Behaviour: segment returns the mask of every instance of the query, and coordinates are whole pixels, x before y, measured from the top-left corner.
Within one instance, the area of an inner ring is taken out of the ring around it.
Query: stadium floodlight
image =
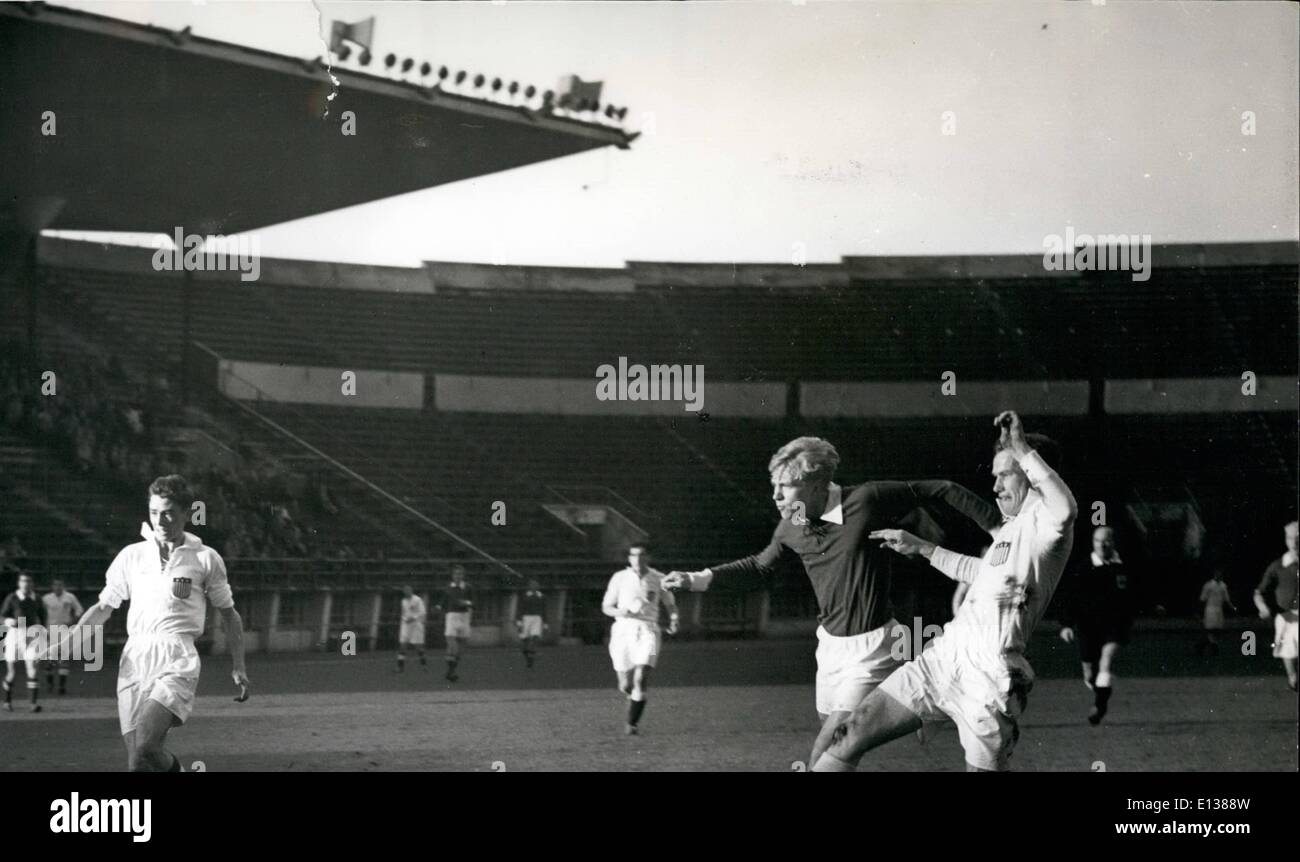
[[[474,88],[481,88],[486,80],[484,75],[480,73],[475,76],[473,80],[473,84]]]
[[[402,73],[408,73],[414,67],[414,62],[412,58],[406,58],[402,62],[401,67]]]
[[[507,89],[510,96],[516,96],[520,88],[518,82],[511,82]]]
[[[384,57],[384,61],[385,67],[391,69],[395,64],[397,59],[395,53],[390,53]]]
[[[467,73],[463,70],[459,70],[456,74],[454,79],[456,84],[458,85],[462,85],[467,76]]]
[[[359,61],[362,66],[368,66],[372,60],[372,54],[368,49],[364,49],[359,58]]]
[[[352,49],[350,45],[344,44],[335,52],[340,61],[346,61],[352,53]]]
[[[531,100],[536,95],[537,91],[536,87],[532,85],[528,85],[524,91],[525,98]]]
[[[432,70],[431,64],[426,61],[421,64],[420,68],[420,72],[421,78],[425,78],[429,76]]]
[[[494,93],[496,93],[500,90],[503,85],[502,79],[498,78],[494,78],[491,83],[491,88]]]

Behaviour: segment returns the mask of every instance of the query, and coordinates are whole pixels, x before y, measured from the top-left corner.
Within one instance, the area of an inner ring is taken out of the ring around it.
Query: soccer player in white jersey
[[[397,659],[397,672],[403,672],[407,647],[414,647],[417,651],[420,664],[423,668],[428,665],[425,653],[425,626],[427,611],[424,601],[408,586],[403,587],[403,598],[401,602],[401,621]]]
[[[141,527],[142,540],[123,549],[110,566],[99,599],[80,620],[80,625],[102,625],[124,601],[130,601],[127,623],[128,639],[121,656],[117,690],[120,726],[131,771],[182,771],[179,760],[163,746],[170,727],[183,724],[191,714],[201,665],[193,640],[203,634],[208,601],[220,612],[233,665],[232,680],[241,689],[237,701],[247,701],[250,683],[246,672],[242,620],[235,609],[224,563],[220,555],[185,530],[194,497],[185,478],[174,474],[156,478],[147,491],[150,523]]]
[[[60,578],[52,581],[52,591],[43,596],[42,600],[46,609],[48,627],[52,629],[56,626],[65,627],[73,625],[84,613],[84,609],[74,594],[65,590],[65,584]],[[57,669],[59,695],[66,695],[70,662],[65,658],[46,661],[46,677],[48,686],[51,693],[55,690],[55,674]]]
[[[922,554],[947,577],[972,584],[956,617],[916,660],[899,668],[874,690],[831,735],[831,744],[814,764],[814,771],[851,771],[866,751],[918,729],[924,720],[949,716],[957,725],[969,771],[1004,771],[1019,735],[1018,717],[1025,707],[1034,676],[1024,654],[1027,641],[1050,602],[1070,555],[1078,504],[1052,465],[1059,447],[1047,437],[1025,435],[1021,419],[1008,410],[994,419],[1002,431],[993,463],[994,489],[1005,523],[994,533],[994,544],[981,559],[953,553],[902,530],[882,529],[870,534],[904,555]]]
[[[673,635],[677,631],[679,619],[674,597],[663,585],[664,574],[650,567],[649,547],[644,544],[634,544],[628,548],[628,567],[617,572],[610,579],[602,604],[602,612],[615,620],[611,629],[609,649],[619,688],[628,698],[625,732],[629,735],[637,735],[639,722],[646,705],[646,694],[650,672],[656,665],[661,642],[659,619],[661,604],[670,614],[668,634]]]

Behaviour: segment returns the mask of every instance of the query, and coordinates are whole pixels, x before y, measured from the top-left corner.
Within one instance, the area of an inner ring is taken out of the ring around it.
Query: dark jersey
[[[527,591],[520,597],[518,605],[518,617],[533,616],[545,617],[545,595],[539,591]]]
[[[1123,562],[1106,562],[1098,567],[1090,557],[1072,573],[1065,586],[1060,619],[1062,625],[1070,627],[1113,623],[1126,624],[1131,621],[1137,607],[1137,588],[1130,569]]]
[[[468,585],[461,585],[451,584],[447,588],[443,605],[445,613],[457,613],[466,612],[471,609],[470,592]]]
[[[884,548],[879,541],[866,538],[871,531],[897,526],[900,520],[919,507],[949,506],[989,531],[999,528],[1003,520],[995,507],[961,486],[946,480],[909,482],[872,482],[842,488],[843,525],[820,520],[800,526],[785,518],[777,526],[769,545],[762,552],[727,564],[711,567],[716,576],[772,572],[781,556],[796,556],[801,560],[813,586],[819,604],[819,622],[830,635],[840,637],[858,635],[883,626],[893,614],[889,599],[894,552]],[[921,537],[941,545],[945,538],[927,525],[921,532]],[[932,526],[936,521],[928,519],[924,523]]]
[[[1270,563],[1258,588],[1260,594],[1273,612],[1285,614],[1288,620],[1295,621],[1300,607],[1300,561],[1293,561],[1284,567],[1280,558]]]
[[[0,620],[12,618],[25,622],[25,626],[46,625],[46,608],[40,598],[34,593],[28,598],[21,598],[16,591],[7,595],[0,607]]]

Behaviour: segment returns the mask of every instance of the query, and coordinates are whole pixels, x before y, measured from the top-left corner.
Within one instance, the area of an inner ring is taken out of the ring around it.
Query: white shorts
[[[620,619],[613,622],[610,635],[609,650],[615,672],[621,673],[628,672],[639,666],[655,667],[660,645],[660,632],[658,626],[644,621],[633,619]]]
[[[909,709],[923,721],[951,718],[956,725],[967,763],[980,769],[1002,771],[1009,768],[1009,760],[1019,736],[1018,718],[1027,704],[1027,695],[1033,684],[1032,672],[1022,658],[1019,664],[1000,661],[977,662],[955,642],[941,637],[913,661],[903,666],[879,686],[879,690]]]
[[[29,638],[29,643],[23,643],[20,636],[26,634],[29,630],[18,627],[6,627],[4,631],[5,637],[3,641],[4,649],[4,661],[12,663],[24,662],[28,680],[34,679],[37,672],[38,659],[48,643],[43,639]]]
[[[454,637],[467,640],[471,635],[471,612],[466,612],[449,612],[445,614],[445,627],[444,636],[448,638]]]
[[[425,642],[425,624],[422,622],[403,622],[400,627],[399,640],[399,644],[406,644],[423,646]]]
[[[520,637],[524,638],[533,637],[541,637],[543,633],[543,621],[541,616],[537,615],[524,615],[521,619]]]
[[[1294,620],[1288,621],[1283,614],[1277,614],[1274,621],[1275,633],[1273,645],[1273,657],[1294,659],[1300,656],[1300,622]]]
[[[818,644],[816,651],[816,708],[821,715],[828,715],[834,712],[854,710],[868,693],[886,679],[902,662],[891,653],[897,621],[892,619],[885,625],[862,634],[845,637],[832,636],[819,626],[817,630]]]
[[[121,657],[117,689],[120,727],[123,735],[135,729],[146,705],[151,700],[159,703],[174,715],[173,725],[183,724],[191,714],[200,672],[200,658],[190,637],[175,635],[134,635],[129,637]]]

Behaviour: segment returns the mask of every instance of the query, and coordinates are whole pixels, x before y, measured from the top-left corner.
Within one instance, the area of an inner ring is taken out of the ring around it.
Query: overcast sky
[[[63,2],[55,4],[178,29],[190,25],[195,34],[297,56],[319,56],[330,21],[376,17],[374,54],[389,53],[553,88],[565,73],[606,81],[605,100],[629,107],[627,127],[646,132],[627,150],[601,150],[316,216],[256,232],[264,256],[416,266],[422,259],[618,267],[626,260],[789,261],[798,242],[811,262],[874,254],[1042,253],[1044,235],[1066,232],[1150,234],[1155,242],[1297,240],[1298,6],[1281,2],[910,2],[558,3],[360,3],[310,2]],[[1255,114],[1256,135],[1241,134],[1245,111]],[[944,112],[955,114],[956,134],[943,135]]]

